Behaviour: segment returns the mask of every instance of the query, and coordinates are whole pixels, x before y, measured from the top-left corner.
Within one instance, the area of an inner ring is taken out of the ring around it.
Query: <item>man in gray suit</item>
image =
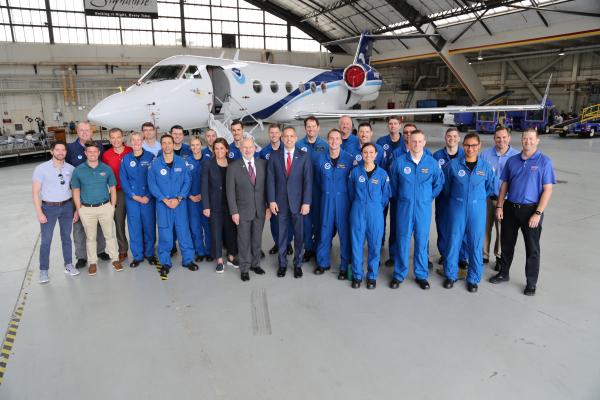
[[[232,220],[237,226],[238,253],[240,264],[241,277],[242,281],[249,281],[249,269],[258,274],[265,274],[264,270],[260,267],[262,234],[265,218],[269,216],[269,211],[266,201],[266,161],[255,156],[256,146],[252,137],[246,137],[241,142],[242,158],[234,161],[228,167],[226,183],[226,189],[227,199]]]

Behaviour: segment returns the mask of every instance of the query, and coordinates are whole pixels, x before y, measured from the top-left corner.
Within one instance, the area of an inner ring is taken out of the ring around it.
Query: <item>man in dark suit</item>
[[[278,278],[285,276],[287,268],[286,252],[289,220],[291,219],[294,229],[294,278],[302,278],[303,234],[303,216],[309,214],[312,197],[312,165],[310,156],[296,147],[297,135],[294,127],[288,127],[283,130],[281,139],[283,144],[278,150],[272,152],[267,165],[267,194],[270,210],[273,214],[278,215],[279,229],[278,245],[279,249],[279,268],[277,274]]]
[[[262,232],[266,216],[269,212],[266,201],[266,174],[267,162],[255,156],[256,146],[252,137],[243,138],[240,144],[242,154],[242,158],[233,161],[228,168],[226,182],[227,199],[232,220],[237,226],[238,254],[242,281],[249,281],[249,269],[260,275],[266,273],[260,266]]]

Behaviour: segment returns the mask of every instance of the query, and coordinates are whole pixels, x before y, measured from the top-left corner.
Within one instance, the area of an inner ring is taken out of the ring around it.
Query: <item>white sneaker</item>
[[[39,283],[41,284],[49,282],[49,279],[48,270],[40,270],[40,272]]]
[[[76,276],[80,274],[80,271],[75,268],[72,264],[69,264],[65,266],[65,271],[64,269],[65,274],[68,274],[72,276]]]

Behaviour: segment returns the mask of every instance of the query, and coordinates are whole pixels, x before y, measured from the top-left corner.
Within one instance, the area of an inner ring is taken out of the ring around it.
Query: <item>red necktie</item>
[[[292,161],[291,157],[291,153],[289,152],[287,153],[286,170],[286,176],[288,176],[289,177],[291,169]]]
[[[248,161],[248,171],[252,185],[254,186],[256,182],[256,177],[255,172],[250,161]]]

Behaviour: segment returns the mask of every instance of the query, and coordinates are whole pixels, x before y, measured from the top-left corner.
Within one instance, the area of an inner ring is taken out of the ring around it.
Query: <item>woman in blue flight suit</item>
[[[154,154],[142,148],[143,138],[141,134],[136,132],[130,136],[130,141],[133,151],[124,157],[120,166],[120,177],[122,189],[126,196],[126,203],[127,221],[131,250],[133,258],[130,267],[135,268],[146,258],[151,265],[158,265],[159,261],[155,254],[156,231],[155,216],[155,200],[149,190],[147,180],[148,170],[154,158]]]
[[[448,289],[452,288],[458,277],[458,269],[459,253],[465,238],[469,264],[467,274],[467,288],[469,292],[476,292],[482,275],[483,267],[483,246],[486,217],[487,197],[494,195],[497,184],[497,178],[490,165],[478,156],[480,144],[480,138],[475,132],[466,135],[463,141],[464,156],[452,160],[444,172],[445,177],[444,194],[448,199],[448,205],[452,211],[447,220],[447,256],[444,262],[444,270],[446,277],[443,286]]]
[[[388,203],[391,193],[388,175],[384,169],[377,166],[374,162],[377,156],[376,148],[371,142],[362,146],[362,156],[363,164],[355,167],[350,174],[348,184],[348,190],[350,197],[351,205],[350,219],[352,243],[352,267],[353,273],[352,288],[359,288],[364,274],[363,261],[363,248],[366,237],[368,247],[367,274],[367,289],[375,289],[379,264],[381,243],[384,231],[383,209]]]
[[[317,266],[314,274],[321,275],[326,270],[330,268],[330,257],[333,235],[334,237],[336,229],[339,236],[340,246],[340,261],[338,279],[342,280],[346,279],[347,270],[351,261],[349,216],[350,212],[350,201],[348,191],[348,179],[354,160],[351,155],[341,149],[341,132],[336,129],[331,129],[327,136],[329,150],[321,155],[314,168],[314,175],[315,183],[321,193],[320,205],[321,211],[321,224],[316,253]]]
[[[186,157],[186,161],[191,177],[191,182],[190,191],[188,195],[188,217],[191,235],[196,255],[196,261],[201,261],[205,258],[210,262],[210,233],[209,220],[202,213],[203,209],[201,199],[201,183],[203,159],[202,145],[200,138],[194,136],[190,141],[191,156]]]

